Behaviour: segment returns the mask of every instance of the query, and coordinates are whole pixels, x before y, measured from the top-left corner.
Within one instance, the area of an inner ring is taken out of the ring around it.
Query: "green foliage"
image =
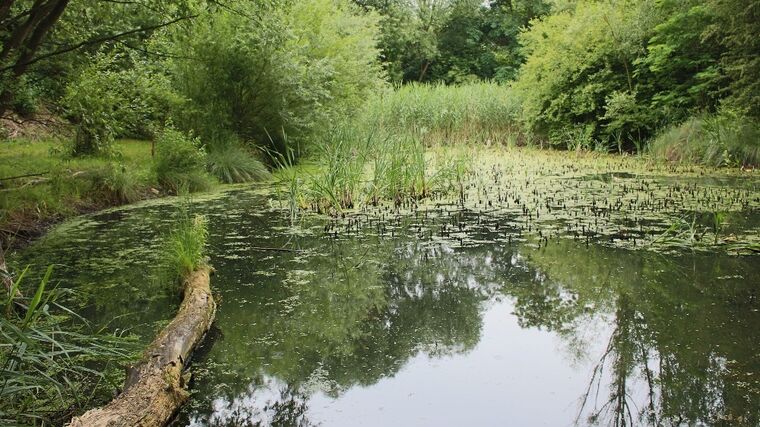
[[[756,0],[719,0],[706,2],[706,7],[716,17],[714,23],[705,30],[704,37],[719,43],[722,48],[720,52],[720,64],[727,77],[728,90],[724,104],[754,118],[760,117],[760,55],[760,37],[756,36],[760,33],[760,2]]]
[[[172,281],[180,281],[193,271],[205,264],[205,250],[208,238],[207,219],[201,215],[190,216],[189,206],[187,201],[177,216],[172,230],[166,237],[161,251],[162,257],[162,271],[167,274]]]
[[[532,24],[520,37],[528,58],[514,87],[522,102],[522,121],[528,129],[556,141],[556,135],[567,133],[566,128],[593,126],[592,138],[601,146],[617,145],[618,149],[640,147],[663,127],[682,122],[688,117],[699,112],[714,112],[719,104],[751,116],[756,113],[757,83],[752,70],[760,63],[757,59],[756,37],[748,35],[757,33],[756,5],[745,8],[728,1],[711,3],[699,0],[673,1],[624,0],[610,3],[586,1],[573,3]],[[728,19],[728,10],[735,15]]]
[[[183,191],[195,192],[210,188],[212,184],[211,178],[206,171],[206,153],[198,138],[190,137],[184,133],[168,126],[158,134],[156,142],[156,152],[154,170],[159,184],[176,193]]]
[[[82,320],[56,301],[66,292],[56,288],[50,289],[52,266],[47,269],[30,299],[17,297],[15,290],[24,289],[23,280],[29,270],[28,266],[13,282],[11,287],[14,292],[3,292],[0,304],[4,310],[0,318],[0,420],[4,425],[19,424],[61,424],[73,413],[86,408],[95,400],[105,398],[116,384],[110,381],[117,363],[124,363],[131,357],[127,339],[88,331]]]
[[[206,158],[208,172],[220,181],[226,183],[239,183],[255,181],[262,181],[267,179],[271,176],[266,166],[249,152],[245,149],[234,143],[230,143],[220,147],[212,147]]]
[[[231,135],[284,153],[286,140],[303,147],[333,121],[350,114],[381,83],[375,38],[377,33],[376,16],[363,14],[345,0],[308,0],[286,4],[277,3],[267,10],[265,19],[256,19],[260,12],[255,5],[243,6],[247,13],[235,13],[224,10],[198,18],[190,29],[173,33],[171,44],[176,57],[170,63],[175,86],[188,101],[181,109],[182,117],[177,121],[185,128],[193,129],[210,144],[229,139]]]
[[[708,39],[704,39],[705,28],[714,23],[715,19],[702,2],[694,0],[686,2],[665,1],[658,4],[658,11],[668,18],[654,26],[647,48],[647,55],[639,60],[639,64],[643,66],[642,72],[648,81],[642,82],[652,94],[650,106],[666,113],[668,119],[675,122],[683,118],[689,110],[714,108],[719,98],[724,79],[717,59],[720,53],[720,46]]]
[[[711,115],[704,115],[692,118],[679,125],[669,127],[660,134],[650,145],[650,152],[656,158],[674,162],[699,163],[715,167],[724,166],[746,166],[753,167],[760,166],[760,127],[747,117],[728,110],[722,110],[719,114]]]
[[[601,3],[580,1],[571,10],[559,12],[534,23],[520,38],[528,57],[513,88],[522,101],[522,121],[529,130],[545,135],[551,135],[577,125],[593,127],[593,137],[608,140],[615,133],[622,133],[626,140],[642,139],[653,125],[653,118],[642,115],[641,100],[634,83],[633,62],[644,54],[644,42],[648,37],[652,16],[651,4],[647,2],[627,1],[615,3]]]
[[[67,114],[76,126],[76,136],[70,151],[74,155],[97,155],[110,154],[115,137],[122,130],[121,109],[126,102],[126,98],[120,90],[120,83],[118,73],[110,69],[109,58],[101,57],[93,66],[85,69],[68,85],[64,99]]]
[[[13,99],[11,103],[12,110],[14,111],[23,117],[32,117],[38,110],[38,106],[40,99],[39,88],[32,82],[30,82],[28,77],[24,76],[12,83],[15,87],[12,89],[13,93]]]
[[[97,53],[90,65],[84,68],[75,80],[66,87],[66,95],[63,100],[67,114],[76,126],[76,137],[71,151],[74,155],[103,154],[111,154],[112,145],[115,138],[123,136],[148,138],[152,137],[152,130],[159,127],[168,119],[171,108],[182,101],[170,86],[168,78],[156,63],[142,59],[133,51],[113,51]]]
[[[534,18],[548,12],[548,4],[539,0],[488,1],[468,0],[428,0],[417,2],[401,0],[356,0],[366,8],[375,10],[382,15],[380,45],[386,69],[392,81],[399,83],[406,82],[431,82],[464,83],[482,79],[492,79],[503,82],[513,78],[523,59],[517,41],[517,32]]]

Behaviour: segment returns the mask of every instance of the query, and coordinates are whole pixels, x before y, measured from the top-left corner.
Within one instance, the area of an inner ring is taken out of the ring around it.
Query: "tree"
[[[254,13],[254,6],[240,7],[236,12],[225,10],[199,17],[191,28],[174,27],[160,43],[167,44],[170,59],[166,62],[174,86],[186,102],[177,108],[179,126],[196,131],[206,144],[224,144],[237,139],[283,153],[295,146],[305,147],[307,141],[312,141],[332,123],[350,116],[370,93],[382,83],[376,43],[377,31],[377,15],[361,12],[355,5],[343,0],[307,0],[302,2],[274,4],[261,19]]]
[[[107,42],[138,37],[155,30],[195,16],[190,6],[191,0],[177,0],[170,2],[155,0],[139,0],[117,3],[106,0],[90,0],[72,3],[68,0],[0,0],[0,7],[0,54],[0,117],[12,108],[16,96],[25,82],[23,78],[32,66],[82,48],[95,47]]]

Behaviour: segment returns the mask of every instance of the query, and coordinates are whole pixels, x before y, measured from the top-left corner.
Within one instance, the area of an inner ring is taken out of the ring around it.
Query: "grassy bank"
[[[37,235],[49,224],[80,213],[108,207],[162,194],[157,188],[152,172],[151,142],[122,139],[116,145],[117,154],[112,158],[91,157],[73,158],[60,152],[61,144],[51,140],[37,141],[13,140],[0,143],[0,235],[5,245]]]

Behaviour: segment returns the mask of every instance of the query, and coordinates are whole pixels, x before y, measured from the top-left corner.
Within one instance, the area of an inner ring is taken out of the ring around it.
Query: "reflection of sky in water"
[[[562,348],[563,344],[556,336],[534,329],[521,329],[513,317],[511,303],[504,301],[493,305],[483,314],[483,328],[478,346],[465,354],[433,358],[420,353],[409,360],[404,368],[392,378],[385,378],[369,388],[359,387],[349,390],[336,401],[321,393],[310,400],[310,418],[316,421],[325,420],[325,425],[400,426],[404,425],[433,426],[447,425],[516,426],[539,425],[557,426],[566,424],[576,416],[578,404],[578,393],[588,382],[588,357],[574,369],[569,362],[571,357]],[[591,347],[586,350],[595,355],[600,349]]]
[[[603,352],[604,342],[589,342],[582,355],[566,347],[566,343],[554,334],[535,329],[520,328],[514,318],[512,303],[507,300],[490,303],[483,314],[483,327],[479,342],[475,348],[460,354],[432,357],[421,351],[409,359],[398,373],[369,386],[352,387],[334,398],[319,389],[332,386],[321,378],[304,384],[303,404],[307,408],[304,415],[311,423],[334,426],[361,426],[520,425],[543,425],[552,426],[569,425],[578,414],[579,392],[587,386],[595,355]],[[287,384],[265,374],[262,384],[253,385],[230,401],[220,397],[213,400],[213,422],[222,425],[235,425],[242,413],[267,426],[276,418],[270,409],[272,404],[279,401]],[[609,324],[598,319],[587,324],[588,337],[609,336]],[[206,424],[198,419],[191,419],[189,425],[200,426]],[[329,377],[329,372],[315,372],[317,377]]]
[[[513,306],[508,299],[484,304],[487,308],[483,314],[483,327],[479,342],[474,349],[458,354],[432,357],[421,351],[411,357],[396,374],[369,386],[357,386],[344,391],[336,399],[320,389],[330,388],[329,373],[323,370],[315,372],[316,380],[306,382],[297,398],[305,420],[316,425],[343,426],[438,426],[444,425],[515,426],[554,426],[571,425],[580,410],[579,390],[587,388],[597,354],[603,353],[606,343],[598,337],[609,337],[610,328],[604,316],[589,320],[585,325],[584,349],[568,349],[566,341],[553,334],[533,328],[521,328],[514,317]],[[287,384],[273,377],[263,375],[263,381],[231,399],[214,398],[212,422],[216,425],[237,425],[244,417],[269,426],[276,418],[271,406],[282,401]],[[202,420],[190,418],[189,426],[207,425]],[[634,392],[637,399],[643,398],[642,394]],[[602,382],[610,381],[607,374]]]

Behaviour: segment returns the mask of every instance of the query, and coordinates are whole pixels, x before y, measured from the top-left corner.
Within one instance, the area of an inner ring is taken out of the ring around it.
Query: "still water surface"
[[[385,219],[392,232],[368,221],[334,234],[320,218],[303,219],[295,228],[265,190],[238,189],[197,200],[193,209],[209,217],[211,264],[217,269],[211,283],[220,300],[216,323],[194,362],[193,397],[174,425],[477,426],[560,426],[577,424],[760,425],[760,264],[758,257],[682,252],[665,255],[555,237],[538,246],[529,240],[507,238],[503,228],[462,207],[457,213],[467,225],[457,237],[432,233],[451,213]],[[81,310],[96,324],[138,333],[146,344],[171,315],[178,302],[175,293],[151,279],[161,235],[167,231],[176,208],[171,202],[159,201],[80,218],[61,227],[24,253],[18,262],[42,265],[53,262],[62,285],[80,289],[90,295]]]

